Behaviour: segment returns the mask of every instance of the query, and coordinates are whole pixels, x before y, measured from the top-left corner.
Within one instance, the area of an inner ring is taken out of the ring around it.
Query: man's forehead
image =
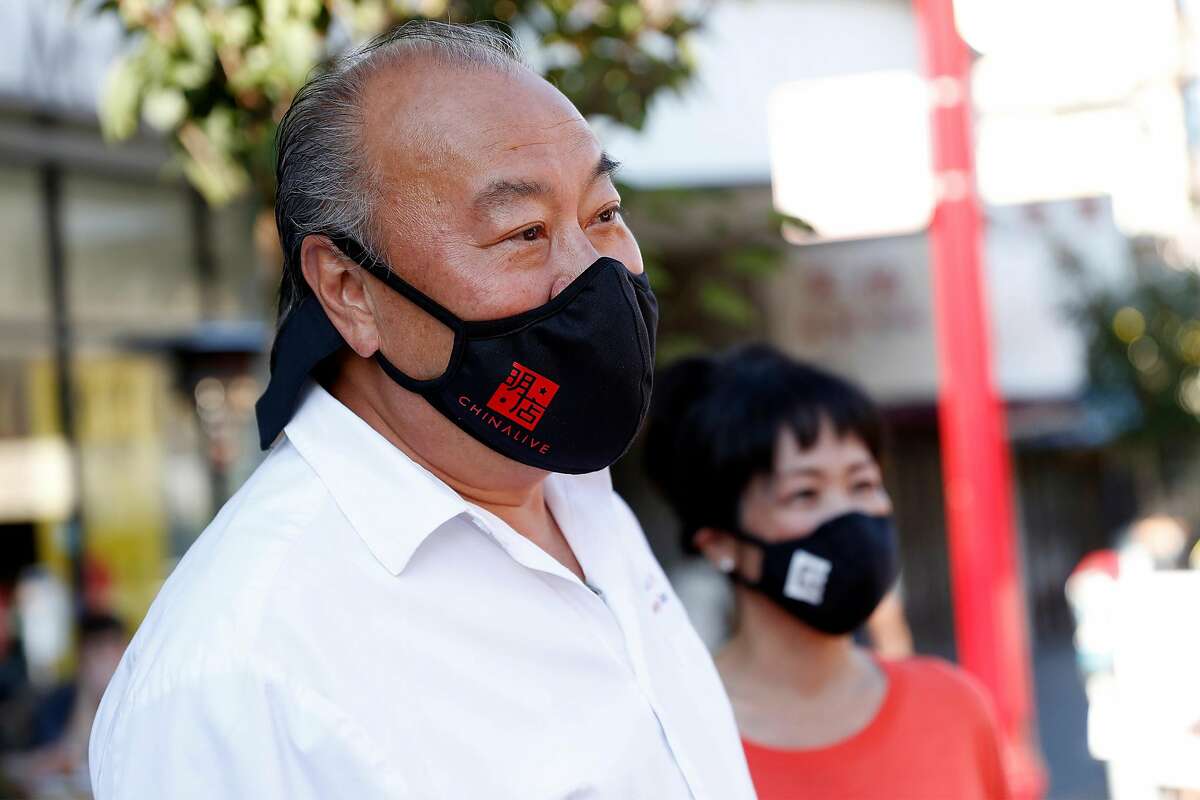
[[[514,169],[525,170],[532,166],[569,160],[590,166],[602,155],[599,142],[585,121],[581,117],[563,118],[530,123],[514,122],[479,128],[465,136],[455,137],[449,140],[456,154],[468,162],[475,172],[492,173]]]
[[[506,119],[495,125],[479,127],[477,131],[480,138],[494,143],[496,149],[514,150],[521,147],[567,143],[577,146],[586,146],[596,141],[591,129],[574,108],[568,110],[556,109],[558,113],[530,121]]]
[[[385,174],[399,171],[420,173],[455,172],[468,183],[479,183],[480,175],[517,167],[528,159],[574,157],[593,161],[599,157],[600,147],[590,128],[566,98],[534,74],[522,71],[511,74],[488,70],[471,70],[432,64],[427,69],[455,70],[456,74],[437,80],[392,70],[371,83],[364,99],[364,140],[369,157],[375,158]]]

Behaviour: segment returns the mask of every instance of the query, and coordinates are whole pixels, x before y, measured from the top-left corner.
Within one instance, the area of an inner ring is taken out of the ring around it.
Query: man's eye
[[[614,222],[621,214],[621,206],[613,206],[602,211],[597,217],[598,221],[605,223]]]
[[[544,233],[544,226],[539,224],[527,228],[514,235],[512,239],[519,239],[528,242],[532,242],[536,241],[542,237]]]

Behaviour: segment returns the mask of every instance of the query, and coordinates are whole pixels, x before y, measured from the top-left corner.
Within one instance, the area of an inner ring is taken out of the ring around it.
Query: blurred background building
[[[236,73],[221,48],[251,50],[247,42],[196,44],[183,14],[160,69],[178,73],[177,85],[135,76],[130,62],[149,70],[140,8],[165,4],[106,3],[126,14],[62,0],[10,0],[0,7],[0,604],[0,656],[46,685],[71,674],[71,607],[18,587],[57,579],[82,604],[135,626],[174,563],[258,461],[252,407],[264,382],[278,272],[269,199],[253,164],[265,162],[223,127],[264,119],[289,96],[270,88],[390,18],[416,15],[503,18],[528,42],[533,60],[594,118],[608,149],[623,163],[625,204],[664,309],[660,359],[760,336],[861,382],[885,404],[893,444],[888,476],[902,536],[905,600],[918,651],[955,654],[937,412],[938,375],[926,224],[939,186],[885,171],[864,189],[860,176],[820,193],[804,171],[813,160],[903,153],[913,132],[889,117],[888,93],[870,95],[870,77],[922,72],[916,22],[905,0],[719,0],[715,2],[399,3],[346,2],[347,24],[302,2],[261,3],[305,58],[229,90],[230,117],[217,118],[225,94],[201,101],[184,68],[209,45],[227,78]],[[1086,752],[1084,693],[1075,668],[1064,582],[1085,552],[1110,547],[1125,524],[1151,510],[1199,521],[1200,295],[1195,156],[1200,141],[1194,1],[1111,1],[1102,14],[1084,2],[962,2],[956,4],[962,34],[977,52],[972,89],[977,115],[979,189],[986,204],[986,260],[995,363],[1012,445],[1020,550],[1034,641],[1038,710],[1053,797],[1103,797],[1104,773]],[[673,575],[687,575],[673,523],[645,484],[636,451],[613,470],[619,487],[639,512],[656,551]],[[807,104],[812,86],[851,75],[868,76],[866,94],[847,92],[830,108]],[[591,51],[568,59],[550,32],[598,30]],[[687,593],[699,605],[720,604],[717,579]],[[5,746],[20,744],[16,715],[0,726]],[[1,669],[0,704],[21,681]],[[819,123],[835,114],[847,120],[833,138]],[[891,207],[907,225],[884,220]]]

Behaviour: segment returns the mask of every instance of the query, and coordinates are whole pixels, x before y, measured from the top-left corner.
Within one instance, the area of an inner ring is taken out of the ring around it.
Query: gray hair
[[[277,324],[281,326],[292,310],[311,292],[301,272],[300,247],[306,235],[324,234],[354,237],[375,255],[374,201],[378,194],[374,167],[361,158],[362,93],[371,76],[416,54],[448,64],[467,68],[512,71],[526,66],[512,37],[489,23],[453,24],[429,21],[411,21],[379,36],[362,47],[335,60],[302,87],[281,120],[277,134],[277,173],[276,223],[284,255]]]

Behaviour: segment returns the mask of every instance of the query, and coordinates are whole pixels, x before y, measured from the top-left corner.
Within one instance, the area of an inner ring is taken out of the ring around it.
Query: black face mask
[[[762,551],[761,577],[754,583],[733,572],[732,576],[735,581],[763,594],[804,623],[820,631],[833,635],[849,634],[866,621],[895,582],[898,572],[897,540],[890,517],[876,517],[854,512],[827,521],[806,537],[771,543],[743,531],[733,533],[737,538],[756,544]]]
[[[394,382],[422,396],[455,425],[496,452],[521,463],[554,472],[577,474],[599,470],[612,464],[629,448],[646,414],[651,393],[658,307],[645,274],[634,275],[619,261],[602,257],[548,303],[517,315],[489,321],[464,321],[406,282],[350,238],[329,237],[342,252],[453,331],[453,344],[448,363],[440,377],[424,380],[410,377],[377,352],[374,359]],[[291,313],[279,333],[272,353],[271,382],[257,406],[261,445],[266,450],[291,418],[299,392],[313,367],[345,344],[314,296],[309,296]]]

